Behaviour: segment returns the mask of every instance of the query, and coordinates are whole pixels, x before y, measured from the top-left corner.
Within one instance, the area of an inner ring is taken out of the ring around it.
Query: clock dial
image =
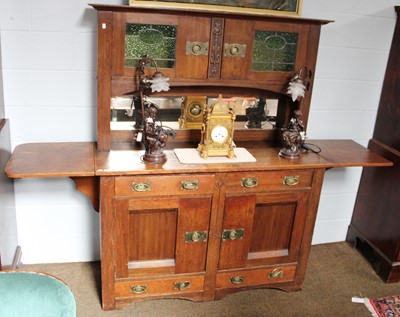
[[[195,117],[200,115],[202,113],[202,109],[201,105],[197,103],[194,103],[190,105],[189,112],[191,115]]]
[[[218,143],[222,143],[227,139],[228,135],[228,130],[223,126],[217,126],[212,130],[211,134],[211,138],[214,142]]]

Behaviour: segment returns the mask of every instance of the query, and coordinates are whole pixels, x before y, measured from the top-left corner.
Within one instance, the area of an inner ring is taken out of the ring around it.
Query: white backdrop
[[[11,121],[12,146],[30,142],[93,141],[96,136],[96,11],[81,0],[56,1],[52,0],[1,0],[0,8],[1,47],[6,115]],[[394,5],[400,5],[400,0],[303,0],[302,16],[336,21],[322,27],[319,56],[307,137],[317,139],[329,138],[352,139],[366,145],[372,133],[395,22]],[[26,179],[15,181],[18,233],[19,243],[22,247],[24,263],[91,261],[99,259],[99,215],[92,209],[88,199],[75,190],[73,182],[68,179]],[[326,174],[313,241],[314,244],[344,240],[352,213],[362,168],[330,169]],[[112,4],[126,4],[123,0],[95,1],[93,2]]]

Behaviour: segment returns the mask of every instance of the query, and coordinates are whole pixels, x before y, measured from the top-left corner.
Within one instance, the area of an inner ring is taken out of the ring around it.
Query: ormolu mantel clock
[[[197,129],[201,129],[203,121],[203,117],[204,111],[207,106],[207,96],[187,96],[183,101],[181,107],[181,115],[179,119],[179,124],[180,128]]]
[[[205,159],[210,156],[226,156],[230,158],[234,157],[234,147],[233,138],[235,114],[233,110],[229,105],[229,102],[223,99],[220,95],[216,103],[205,109],[201,131],[201,140],[197,148],[203,158]]]

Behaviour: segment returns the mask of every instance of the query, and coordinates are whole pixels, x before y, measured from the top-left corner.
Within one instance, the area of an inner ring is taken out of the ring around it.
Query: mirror
[[[161,122],[163,126],[167,126],[173,130],[184,129],[201,129],[202,120],[204,107],[209,107],[218,100],[218,96],[157,96],[145,97],[145,106],[154,105],[158,108],[158,116],[157,120]],[[246,129],[273,129],[277,120],[279,100],[277,98],[235,97],[223,98],[228,101],[230,105],[234,110],[236,115],[235,126],[235,130]],[[142,118],[140,103],[137,96],[129,95],[125,95],[111,98],[110,118],[111,130],[131,130],[140,129]]]

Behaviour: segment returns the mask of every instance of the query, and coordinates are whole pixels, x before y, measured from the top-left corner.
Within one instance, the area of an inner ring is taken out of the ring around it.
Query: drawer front
[[[118,177],[115,178],[115,196],[130,196],[137,197],[159,195],[183,195],[204,194],[208,194],[213,192],[215,185],[214,181],[215,177],[214,175],[166,175],[162,176],[152,176]]]
[[[296,271],[296,266],[276,266],[268,268],[239,271],[234,271],[223,273],[218,273],[217,277],[216,288],[225,288],[240,287],[252,285],[257,285],[277,283],[292,281],[294,280]]]
[[[254,172],[230,173],[227,177],[227,191],[232,192],[246,192],[272,190],[285,190],[299,188],[305,189],[306,188],[311,188],[314,170],[288,170],[284,171]]]
[[[171,294],[180,294],[198,292],[204,291],[204,275],[199,276],[192,276],[178,277],[163,279],[148,279],[116,282],[115,287],[115,297],[141,297]]]

